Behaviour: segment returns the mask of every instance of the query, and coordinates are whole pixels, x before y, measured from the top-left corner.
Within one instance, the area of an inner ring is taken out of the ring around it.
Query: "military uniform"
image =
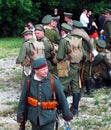
[[[43,41],[45,48],[44,53],[45,51],[45,57],[47,60],[49,71],[51,72],[54,68],[51,62],[51,60],[54,54],[53,55],[54,51],[53,53],[53,47],[49,39],[44,35],[45,36],[37,41]],[[43,26],[41,25],[36,25],[35,27],[35,31],[36,30],[44,31],[45,34],[45,30]]]
[[[25,35],[32,35],[32,38],[30,38],[24,41],[21,46],[20,50],[19,55],[16,60],[17,65],[18,64],[21,64],[23,67],[22,75],[22,79],[21,83],[23,86],[24,78],[29,75],[31,71],[30,60],[30,44],[29,46],[30,42],[31,41],[35,41],[34,37],[33,39],[32,31],[30,30],[24,30],[22,33],[23,37]]]
[[[52,92],[50,77],[50,73],[44,78],[40,80],[37,79],[34,70],[37,69],[44,68],[44,66],[47,66],[46,60],[44,58],[40,58],[38,59],[32,63],[32,67],[33,69],[30,78],[28,76],[27,78],[24,83],[24,84],[20,99],[17,112],[17,120],[20,124],[21,123],[23,118],[24,118],[24,114],[26,110],[25,111],[26,107],[28,109],[27,118],[31,123],[32,125],[32,130],[54,130],[54,125],[56,118],[56,116],[55,107],[50,109],[46,107],[47,108],[43,108],[42,105],[43,102],[50,102],[54,101],[53,90]],[[58,78],[56,77],[54,77],[54,85],[56,97],[56,100],[60,106],[62,110],[63,114],[63,118],[67,121],[71,120],[73,118],[72,114],[69,109],[68,103],[65,96],[60,82]],[[28,104],[25,102],[27,102],[27,97],[29,96],[39,101],[38,105],[32,106],[28,100]],[[30,79],[30,87],[31,88],[27,89],[27,80]],[[28,89],[29,91],[27,95],[27,93]]]
[[[42,24],[44,25],[45,32],[45,36],[53,43],[58,44],[60,39],[60,35],[51,27],[50,27],[46,25],[50,24],[53,19],[51,15],[47,15],[45,16],[44,16],[42,20]]]
[[[72,27],[73,23],[72,16],[73,14],[68,12],[64,12],[64,19],[67,23],[69,25]],[[67,19],[68,17],[68,20],[65,19]],[[65,17],[66,17],[67,18],[65,18]]]
[[[34,39],[32,38],[25,40],[21,46],[21,48],[19,54],[19,55],[16,60],[16,63],[23,64],[24,59],[28,59],[28,61],[30,56],[29,51],[30,53],[29,42],[27,42]],[[31,34],[32,36],[32,31],[28,30],[24,30],[22,33],[23,37],[25,35]]]
[[[105,18],[105,22],[104,22],[104,31],[103,33],[105,37],[105,39],[107,46],[106,45],[107,49],[110,49],[111,50],[111,47],[110,46],[111,46],[111,29],[110,28],[111,28],[111,18],[110,17]],[[107,12],[108,14],[111,15],[111,10],[108,9]],[[110,45],[110,46],[109,45]],[[110,48],[109,47],[110,47]]]
[[[70,61],[70,66],[69,70],[68,75],[67,77],[60,77],[60,80],[63,86],[65,92],[67,92],[68,85],[69,86],[71,86],[71,93],[73,96],[74,111],[73,112],[74,116],[78,116],[78,108],[80,95],[79,80],[79,64],[77,63],[71,63]],[[70,26],[71,25],[69,25],[65,23],[64,22],[61,26],[62,30],[66,31],[67,33],[68,34],[64,36],[66,37],[61,38],[59,45],[59,47],[57,53],[57,59],[59,62],[63,61],[67,59],[67,56],[69,53],[68,41],[65,39],[67,38],[71,39],[72,36],[67,32],[70,32],[72,30]],[[71,60],[69,59],[68,59],[69,61]]]
[[[55,25],[52,25],[54,30],[59,34],[60,34],[60,26],[58,16],[53,17],[55,16],[52,17],[53,21],[52,23]]]
[[[43,17],[42,22],[43,25],[45,30],[45,35],[50,41],[53,47],[53,51],[54,53],[52,54],[56,54],[57,51],[60,38],[59,32],[58,34],[55,30],[54,30],[52,26],[50,26],[52,20],[52,16],[51,15],[47,15]],[[56,66],[53,61],[53,59],[55,55],[51,55],[53,56],[50,60],[53,70],[49,71],[52,73],[56,74]]]
[[[84,54],[85,52],[84,56],[86,56],[82,59],[85,59],[81,61],[81,81],[84,81],[84,84],[86,87],[87,94],[90,94],[91,92],[91,75],[90,70],[91,72],[91,66],[90,55],[93,49],[93,47],[90,39],[88,35],[82,28],[83,27],[82,23],[76,20],[73,20],[73,30],[71,34],[74,35],[82,37],[83,41],[82,39],[82,45],[84,49]]]
[[[95,56],[92,66],[93,64],[92,73],[95,81],[96,87],[96,88],[100,88],[102,83],[102,82],[100,81],[105,80],[103,81],[108,80],[110,81],[111,77],[110,73],[111,71],[111,63],[109,63],[109,60],[106,56],[106,48],[105,50],[106,45],[105,41],[101,40],[99,40],[96,42],[96,46],[100,48],[101,50],[97,56],[96,54],[96,58]]]

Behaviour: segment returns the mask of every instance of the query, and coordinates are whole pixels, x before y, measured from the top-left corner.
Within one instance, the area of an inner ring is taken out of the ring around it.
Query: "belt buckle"
[[[41,104],[41,102],[38,102],[39,107]]]

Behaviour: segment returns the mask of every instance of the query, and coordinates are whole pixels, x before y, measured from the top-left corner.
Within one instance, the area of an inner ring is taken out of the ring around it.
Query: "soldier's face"
[[[41,79],[45,78],[47,76],[48,72],[48,66],[45,67],[41,69],[35,69],[35,72],[38,78],[39,77]]]
[[[37,39],[42,39],[44,36],[44,31],[35,30],[35,34]]]
[[[33,37],[33,35],[31,34],[26,34],[28,35],[24,35],[24,40],[27,40]]]

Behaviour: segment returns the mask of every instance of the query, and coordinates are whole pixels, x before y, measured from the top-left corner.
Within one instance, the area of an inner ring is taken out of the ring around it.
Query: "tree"
[[[20,34],[23,29],[24,25],[26,24],[29,19],[33,21],[36,20],[38,22],[40,15],[40,10],[38,9],[39,7],[39,3],[38,3],[34,5],[33,4],[31,0],[5,0],[7,1],[3,0],[0,0],[0,22],[1,30],[0,35],[5,36],[16,36]]]
[[[101,11],[105,9],[106,8],[111,8],[111,4],[110,0],[81,0],[83,1],[79,0],[0,0],[0,27],[1,31],[0,32],[0,36],[4,36],[2,37],[9,36],[19,36],[23,30],[24,25],[30,20],[35,24],[41,23],[41,20],[44,15],[53,13],[53,9],[56,7],[58,8],[61,15],[62,17],[64,11],[71,12],[74,14],[73,17],[74,15],[73,19],[79,20],[79,17],[81,13],[83,8],[89,9],[92,10],[94,18],[97,19],[97,18]]]

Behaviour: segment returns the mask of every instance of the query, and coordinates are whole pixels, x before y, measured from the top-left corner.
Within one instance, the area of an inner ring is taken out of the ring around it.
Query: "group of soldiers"
[[[86,86],[86,92],[89,96],[91,94],[92,84],[92,77],[95,82],[97,88],[98,87],[99,87],[98,83],[103,79],[110,80],[111,76],[111,62],[110,64],[108,57],[105,55],[110,51],[105,49],[107,45],[105,41],[100,39],[96,41],[96,49],[91,42],[90,38],[83,28],[83,27],[82,23],[76,20],[72,20],[71,18],[73,14],[71,13],[64,12],[64,23],[62,23],[60,27],[61,29],[59,30],[57,25],[59,20],[57,16],[55,17],[50,16],[52,15],[47,15],[42,18],[41,24],[38,24],[34,26],[34,31],[27,29],[22,32],[24,39],[18,58],[16,59],[16,63],[22,64],[23,68],[23,82],[25,77],[32,74],[31,71],[32,68],[31,63],[37,59],[40,58],[46,58],[48,66],[49,71],[53,74],[57,76],[58,76],[63,88],[64,92],[66,96],[67,97],[69,93],[71,94],[73,98],[72,105],[72,112],[74,116],[78,116],[79,112],[78,109],[79,107],[80,95],[82,88],[83,85]],[[36,38],[32,36],[34,32]]]

